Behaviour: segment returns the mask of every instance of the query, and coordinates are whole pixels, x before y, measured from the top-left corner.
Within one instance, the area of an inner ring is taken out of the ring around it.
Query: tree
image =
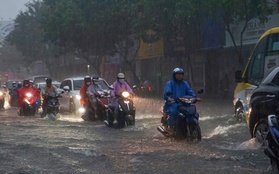
[[[26,12],[22,12],[15,18],[15,27],[13,31],[8,35],[6,39],[10,44],[14,44],[22,53],[25,57],[25,61],[27,65],[37,60],[41,60],[47,65],[50,75],[53,75],[58,65],[54,63],[57,61],[57,56],[59,51],[57,47],[55,47],[44,38],[44,32],[41,28],[40,22],[42,13],[44,9],[44,4],[39,1],[32,1],[34,2],[26,4],[27,8]]]
[[[243,64],[242,50],[243,46],[243,35],[247,27],[248,22],[252,19],[254,18],[258,18],[261,22],[266,22],[268,18],[266,17],[271,14],[274,10],[273,6],[270,6],[266,0],[233,0],[235,1],[227,0],[209,0],[208,2],[207,0],[208,9],[210,9],[211,13],[215,18],[216,20],[220,20],[224,23],[225,29],[229,34],[232,40],[235,49],[238,55],[240,64]],[[241,21],[245,21],[241,31],[240,36],[240,41],[239,48],[235,41],[236,39],[233,34],[233,27],[241,22]]]
[[[135,79],[137,79],[135,71],[135,61],[138,49],[134,49],[133,46],[137,44],[141,29],[137,28],[135,15],[136,15],[135,11],[138,3],[136,1],[114,0],[103,1],[95,0],[83,0],[79,1],[71,0],[44,0],[47,10],[44,15],[44,19],[41,23],[46,33],[45,37],[51,40],[51,42],[62,47],[66,47],[74,52],[78,56],[85,59],[96,69],[98,74],[100,74],[101,57],[106,54],[110,54],[119,53],[122,57],[124,61],[130,68],[133,73]]]

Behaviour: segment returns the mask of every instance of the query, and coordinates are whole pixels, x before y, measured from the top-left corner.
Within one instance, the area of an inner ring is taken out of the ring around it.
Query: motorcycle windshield
[[[193,105],[189,105],[191,106],[182,106],[178,108],[180,112],[184,115],[195,115],[196,111],[196,107]]]

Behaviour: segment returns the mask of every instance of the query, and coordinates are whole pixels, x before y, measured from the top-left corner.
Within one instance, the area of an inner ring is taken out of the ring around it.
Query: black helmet
[[[175,68],[173,71],[172,76],[173,74],[173,79],[175,79],[175,75],[178,74],[184,74],[184,70],[181,68]]]
[[[99,77],[96,76],[92,78],[92,81],[95,82],[99,82]]]
[[[49,83],[47,82],[51,83],[52,81],[52,79],[50,78],[45,78],[46,83]]]

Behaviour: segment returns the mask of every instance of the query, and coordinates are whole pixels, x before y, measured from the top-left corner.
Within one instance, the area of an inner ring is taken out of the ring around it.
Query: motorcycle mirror
[[[134,84],[132,88],[135,89],[138,87],[135,85]]]
[[[204,93],[204,89],[200,89],[198,92],[198,94],[200,94]]]
[[[168,96],[169,96],[173,94],[174,93],[170,91],[165,94]]]
[[[65,91],[70,91],[70,90],[69,86],[64,86],[63,89]]]

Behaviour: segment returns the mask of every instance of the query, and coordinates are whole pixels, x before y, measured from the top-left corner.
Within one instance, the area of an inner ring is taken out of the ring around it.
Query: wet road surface
[[[137,109],[135,127],[120,129],[112,129],[105,126],[100,122],[84,122],[79,116],[75,116],[65,113],[61,113],[61,119],[56,121],[47,120],[40,118],[38,114],[34,117],[21,117],[17,116],[15,108],[10,108],[0,112],[0,173],[37,174],[45,173],[49,174],[64,173],[83,173],[87,174],[96,173],[205,173],[268,173],[269,162],[267,157],[263,153],[262,148],[250,137],[246,123],[236,123],[232,118],[232,104],[230,100],[225,100],[218,103],[211,99],[206,99],[196,105],[200,114],[200,124],[202,131],[202,141],[197,143],[191,143],[184,140],[179,141],[163,137],[156,129],[160,122],[161,116],[159,112],[160,107],[163,105],[163,101],[158,100],[135,98],[134,102]]]

